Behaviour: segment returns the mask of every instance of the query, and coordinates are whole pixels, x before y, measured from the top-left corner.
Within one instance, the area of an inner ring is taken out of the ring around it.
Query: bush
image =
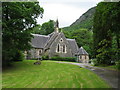
[[[98,61],[96,60],[98,59],[91,59],[91,64],[95,66],[99,65]]]
[[[17,52],[16,50],[16,53],[14,57],[13,56],[13,61],[23,61],[24,60],[24,56],[23,52],[18,50]]]
[[[30,60],[38,60],[38,58],[33,58]]]
[[[96,56],[97,61],[99,61],[99,64],[103,64],[110,65],[111,63],[111,61],[112,51],[110,46],[109,45],[110,43],[111,42],[105,39],[101,41],[100,41],[98,45],[99,47],[99,49],[97,49],[97,53],[98,53]]]
[[[49,56],[47,55],[43,56],[42,55],[42,60],[48,60],[49,58]]]
[[[116,61],[115,63],[118,70],[120,70],[120,61]]]
[[[76,58],[74,57],[51,57],[51,60],[62,61],[67,61],[76,62]]]

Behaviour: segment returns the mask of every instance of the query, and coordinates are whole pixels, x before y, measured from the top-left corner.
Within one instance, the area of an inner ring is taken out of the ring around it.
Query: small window
[[[39,55],[42,54],[42,50],[39,50]]]
[[[36,56],[36,53],[37,49],[34,49],[34,52]]]
[[[63,39],[61,37],[60,41],[63,42]]]
[[[81,55],[80,54],[79,59],[82,59]]]
[[[24,51],[24,54],[27,54],[27,51]]]
[[[85,58],[86,60],[86,56],[85,54]]]

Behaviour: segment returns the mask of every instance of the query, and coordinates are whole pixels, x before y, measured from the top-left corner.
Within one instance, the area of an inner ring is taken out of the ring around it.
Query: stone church
[[[54,33],[53,31],[52,33],[48,35],[32,34],[34,36],[31,41],[31,44],[33,48],[31,50],[27,51],[25,51],[25,55],[27,59],[38,59],[42,57],[43,56],[48,56],[49,58],[57,56],[62,57],[76,57],[76,61],[79,62],[88,63],[89,59],[89,55],[88,54],[83,48],[84,47],[78,48],[78,46],[75,40],[76,39],[70,39],[66,38],[63,32],[61,31],[59,31],[59,24],[58,20],[56,20],[55,25]]]

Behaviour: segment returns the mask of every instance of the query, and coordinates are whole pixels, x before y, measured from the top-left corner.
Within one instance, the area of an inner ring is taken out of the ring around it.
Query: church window
[[[42,54],[42,50],[39,50],[39,55]]]
[[[58,44],[57,47],[57,52],[60,52],[60,44]]]
[[[63,53],[67,52],[66,51],[66,47],[67,46],[63,45]]]
[[[60,41],[63,42],[63,39],[61,37]]]

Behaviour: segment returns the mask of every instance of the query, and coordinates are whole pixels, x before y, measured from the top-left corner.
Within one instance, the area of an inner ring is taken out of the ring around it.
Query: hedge
[[[74,57],[52,57],[49,59],[59,61],[65,61],[76,62],[76,58]]]
[[[42,60],[49,60],[49,56],[48,55],[44,55],[43,57],[42,55]]]

